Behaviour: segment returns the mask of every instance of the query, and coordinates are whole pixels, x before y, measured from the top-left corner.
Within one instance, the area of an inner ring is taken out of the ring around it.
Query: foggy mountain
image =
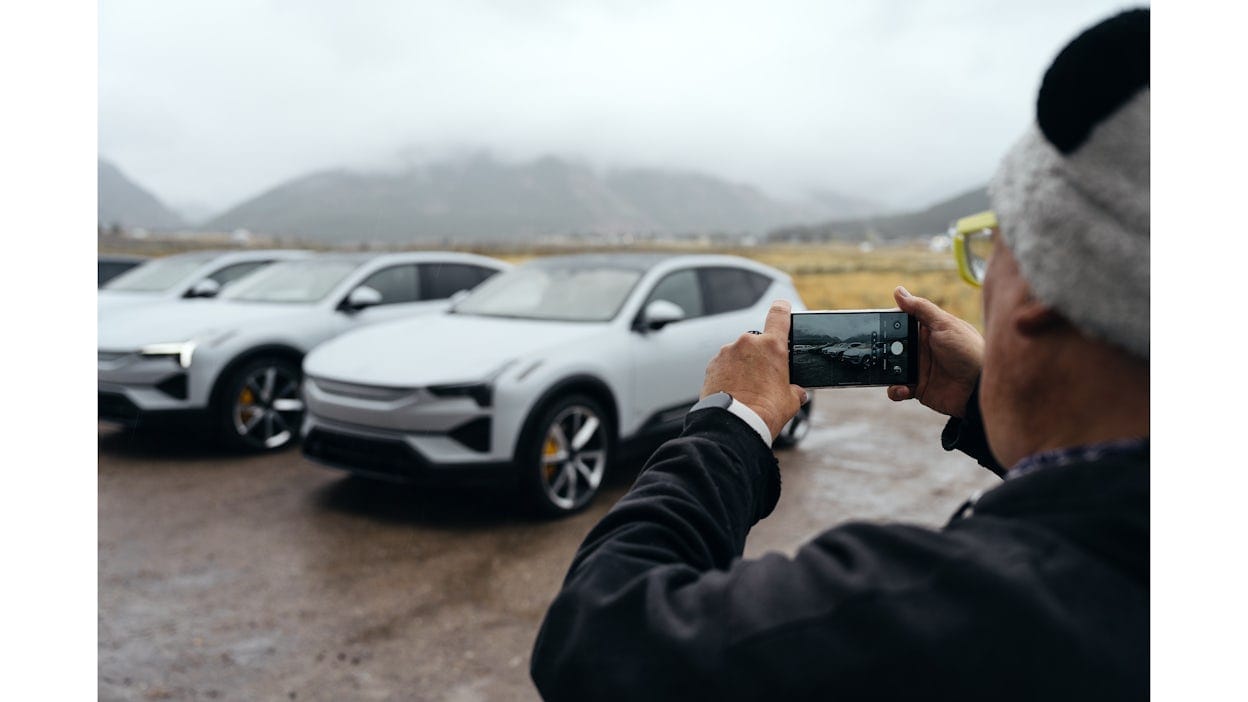
[[[155,196],[128,178],[117,167],[102,159],[98,159],[98,195],[97,222],[99,226],[108,227],[119,225],[126,228],[139,227],[156,231],[177,229],[185,226],[183,220]]]
[[[820,224],[788,226],[774,230],[767,236],[770,241],[861,241],[871,239],[886,241],[930,236],[943,233],[947,230],[951,222],[961,217],[990,209],[990,205],[986,187],[981,187],[939,202],[919,211],[882,216],[871,216],[828,221]]]
[[[699,173],[656,169],[617,169],[601,173],[579,162],[552,157],[516,164],[504,163],[485,155],[415,166],[399,173],[328,170],[293,179],[242,203],[208,221],[202,228],[226,231],[244,227],[254,232],[329,242],[353,241],[430,242],[447,240],[488,242],[511,241],[548,235],[630,233],[634,234],[761,233],[780,225],[851,216],[879,208],[869,203],[826,193],[814,194],[802,202],[779,201],[751,186],[732,183]]]

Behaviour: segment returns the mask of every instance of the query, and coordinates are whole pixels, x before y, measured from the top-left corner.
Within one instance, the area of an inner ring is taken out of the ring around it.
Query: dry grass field
[[[806,305],[812,309],[893,308],[892,289],[901,284],[913,293],[930,299],[956,315],[982,327],[980,292],[960,281],[951,252],[934,252],[924,245],[885,246],[867,250],[848,244],[781,244],[730,248],[687,244],[666,246],[651,244],[642,247],[605,247],[591,249],[595,251],[653,250],[741,255],[775,267],[791,275]],[[129,240],[113,238],[99,238],[99,253],[125,253],[158,256],[199,248],[225,248],[223,240]],[[564,247],[529,247],[500,249],[465,249],[517,263],[539,256],[589,250]],[[300,245],[299,248],[326,248]]]

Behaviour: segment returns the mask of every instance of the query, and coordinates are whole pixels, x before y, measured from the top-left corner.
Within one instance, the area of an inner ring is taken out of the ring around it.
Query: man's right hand
[[[917,399],[924,405],[943,414],[960,418],[965,415],[966,406],[982,367],[984,343],[982,335],[970,324],[945,311],[929,300],[911,295],[905,288],[898,286],[894,292],[894,297],[901,310],[913,315],[919,322],[919,367],[917,384],[913,386],[897,385],[888,387],[888,396],[895,401]]]

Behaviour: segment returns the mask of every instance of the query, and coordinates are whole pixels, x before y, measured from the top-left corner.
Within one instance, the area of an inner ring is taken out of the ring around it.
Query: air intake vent
[[[480,417],[464,424],[449,432],[450,437],[472,450],[484,453],[490,451],[491,417]]]
[[[179,373],[168,378],[157,384],[156,388],[168,395],[177,399],[186,399],[188,396],[188,376],[183,373]]]

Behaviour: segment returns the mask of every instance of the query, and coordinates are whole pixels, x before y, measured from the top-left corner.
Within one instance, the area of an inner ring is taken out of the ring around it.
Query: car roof
[[[118,254],[98,254],[98,262],[107,262],[111,263],[118,262],[125,262],[123,263],[134,262],[139,263],[148,261],[150,257],[138,255]]]
[[[665,261],[679,256],[679,254],[670,254],[659,252],[627,252],[625,253],[592,253],[549,256],[532,259],[526,265],[558,267],[608,267],[629,268],[644,271],[651,269]]]
[[[236,258],[247,260],[276,258],[274,259],[293,259],[309,256],[312,252],[296,249],[202,249],[177,253],[161,256],[155,260],[176,260],[180,259],[199,260],[206,262],[219,259]]]
[[[448,251],[367,252],[331,252],[319,252],[311,259],[319,261],[345,261],[359,264],[376,261],[381,263],[432,262],[459,262],[483,264],[499,268],[511,267],[506,262],[486,256],[462,252]]]
[[[525,265],[560,267],[611,267],[628,268],[646,272],[653,270],[669,270],[692,266],[725,266],[745,268],[783,280],[789,279],[789,275],[775,268],[744,257],[724,254],[702,254],[651,252],[625,252],[621,253],[599,253],[564,255],[539,258],[528,261]]]

